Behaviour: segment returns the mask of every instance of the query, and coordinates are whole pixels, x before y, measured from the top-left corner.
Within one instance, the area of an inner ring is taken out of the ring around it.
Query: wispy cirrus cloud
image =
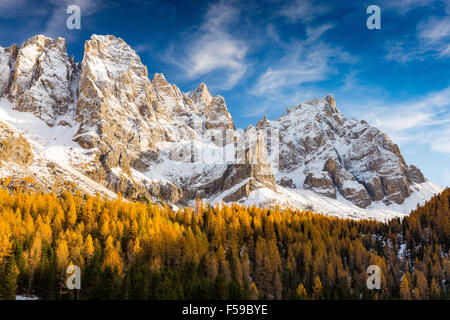
[[[351,56],[343,51],[328,47],[326,44],[322,43],[311,45],[303,43],[294,43],[288,46],[286,55],[278,62],[268,67],[257,80],[250,92],[256,95],[271,94],[282,88],[298,86],[306,83],[310,83],[326,79],[330,73],[335,73],[336,71],[332,65],[332,60],[338,60],[342,62],[351,60]]]
[[[435,2],[441,2],[442,0],[432,1],[434,0],[384,0],[386,1],[382,1],[382,7],[388,9],[388,10],[392,10],[400,14],[405,14],[412,10],[432,5],[434,1]]]
[[[437,52],[441,56],[450,56],[450,17],[447,16],[442,18],[437,18],[433,17],[418,26],[418,37],[422,40],[424,45],[430,47],[433,51]]]
[[[385,59],[389,61],[395,61],[403,64],[413,61],[421,61],[432,58],[439,59],[450,57],[450,46],[449,42],[450,38],[450,28],[450,19],[445,19],[448,21],[441,21],[435,25],[429,25],[419,32],[418,38],[414,38],[408,41],[388,41],[386,44],[386,49],[387,53]]]
[[[430,93],[418,99],[405,101],[401,103],[390,103],[387,101],[372,105],[367,109],[360,111],[361,116],[387,133],[397,142],[401,144],[413,143],[417,144],[419,143],[429,145],[430,149],[437,152],[446,153],[450,153],[450,86],[442,90]]]
[[[233,36],[230,30],[231,25],[239,19],[240,11],[231,3],[222,1],[217,3],[210,5],[204,17],[203,22],[190,36],[184,38],[181,44],[176,46],[177,51],[174,44],[170,49],[170,62],[180,68],[188,79],[197,79],[200,77],[210,75],[215,72],[221,72],[221,79],[212,79],[212,86],[221,89],[230,89],[234,87],[244,75],[247,70],[246,54],[249,49],[245,41]],[[181,45],[183,54],[176,54]]]
[[[321,4],[316,1],[308,0],[295,0],[286,3],[277,13],[281,16],[285,17],[291,22],[299,22],[297,21],[305,22],[309,22],[324,14],[329,12],[332,8],[332,7]]]
[[[386,60],[395,61],[402,63],[405,63],[416,60],[424,60],[430,58],[443,58],[450,57],[450,16],[444,16],[438,17],[436,16],[431,16],[426,20],[422,21],[417,25],[415,34],[409,35],[408,38],[403,41],[393,40],[386,42],[386,49],[387,51]],[[447,7],[445,7],[446,13],[449,9],[449,0],[446,0]],[[443,1],[437,1],[441,3]]]
[[[387,115],[383,115],[384,118],[375,118],[377,125],[381,128],[386,129],[390,131],[402,131],[413,128],[420,128],[440,125],[450,123],[450,119],[436,119],[436,115],[432,110],[428,113],[419,111],[411,114],[405,114],[403,108],[399,108],[401,111],[397,114],[387,118]]]
[[[428,49],[417,44],[410,45],[417,42],[414,38],[411,42],[403,41],[390,41],[386,42],[385,47],[387,53],[385,57],[386,61],[393,61],[398,62],[404,64],[412,61],[419,60],[417,61],[423,60],[428,58],[429,52],[427,53]]]
[[[311,98],[319,92],[312,87],[316,82],[328,79],[332,75],[337,73],[336,64],[354,62],[358,59],[338,47],[330,47],[322,38],[326,32],[335,26],[332,24],[323,24],[315,27],[307,26],[305,30],[305,39],[284,43],[280,41],[279,44],[283,51],[283,56],[279,59],[273,61],[257,78],[254,84],[249,91],[252,95],[262,98],[266,100],[265,105],[279,105],[285,107],[302,101],[306,98]],[[264,113],[265,109],[259,106],[253,110],[247,110],[247,116],[255,116]]]
[[[440,132],[440,133],[437,137],[433,137],[430,142],[431,144],[431,149],[434,151],[450,154],[450,129],[448,128],[444,130]]]
[[[374,114],[380,127],[386,128],[390,130],[399,131],[416,127],[423,127],[442,124],[443,123],[450,123],[450,114],[447,114],[448,118],[437,117],[443,113],[448,113],[447,107],[450,107],[450,87],[436,92],[430,93],[421,98],[411,101],[407,101],[395,104],[373,106],[372,108],[378,112],[382,117],[378,117]]]
[[[278,114],[287,107],[296,105],[308,99],[323,96],[330,92],[320,87],[319,83],[330,79],[338,74],[339,70],[338,65],[355,62],[359,59],[341,48],[331,45],[325,40],[325,36],[328,31],[333,29],[336,25],[329,23],[324,24],[306,25],[304,31],[304,38],[290,41],[283,41],[278,35],[276,28],[272,27],[268,30],[272,34],[271,39],[273,39],[280,50],[281,56],[266,62],[267,66],[261,69],[252,85],[247,91],[248,95],[254,97],[254,101],[246,105],[246,109],[241,112],[243,117],[261,117],[265,115],[272,117]]]
[[[0,17],[7,17],[17,13],[17,10],[23,10],[24,7],[27,1],[28,0],[4,0],[0,1]]]
[[[419,38],[420,38],[429,43],[438,43],[450,37],[450,17],[444,17],[440,19],[433,17],[424,23],[421,23],[418,27],[419,34]]]

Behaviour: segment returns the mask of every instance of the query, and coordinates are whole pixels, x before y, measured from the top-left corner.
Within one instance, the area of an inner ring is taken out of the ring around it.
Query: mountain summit
[[[279,183],[292,188],[310,189],[331,198],[337,198],[338,193],[348,200],[360,207],[366,208],[375,201],[381,201],[388,205],[393,203],[402,204],[413,192],[414,185],[424,183],[425,179],[421,171],[414,166],[408,166],[403,158],[397,145],[392,142],[383,132],[365,122],[354,119],[348,120],[336,107],[336,102],[331,94],[322,99],[313,99],[287,110],[287,114],[273,121],[260,122],[259,128],[275,128],[279,130],[281,139],[280,168],[278,175]]]
[[[65,40],[61,38],[55,40],[42,36],[35,36],[18,47],[0,48],[0,135],[5,137],[0,152],[0,176],[32,177],[42,189],[65,188],[67,181],[75,183],[79,189],[112,197],[119,192],[128,198],[167,202],[173,205],[189,205],[199,198],[215,203],[223,201],[270,206],[278,205],[295,207],[355,218],[384,218],[406,213],[442,189],[425,179],[418,168],[406,164],[398,147],[382,132],[363,121],[345,119],[332,95],[308,101],[288,109],[286,114],[275,120],[262,119],[255,127],[251,126],[244,131],[236,129],[224,98],[219,95],[213,97],[203,82],[192,92],[182,93],[178,87],[168,82],[163,74],[157,72],[150,81],[147,68],[133,49],[121,39],[113,36],[93,35],[85,44],[83,62],[77,63],[67,54]]]

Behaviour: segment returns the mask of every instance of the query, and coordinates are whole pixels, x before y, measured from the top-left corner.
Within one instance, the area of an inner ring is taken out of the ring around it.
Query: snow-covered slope
[[[67,185],[66,181],[75,183],[79,189],[92,193],[98,192],[113,198],[118,191],[130,198],[160,200],[176,205],[190,205],[197,197],[213,203],[236,202],[251,205],[271,206],[275,205],[310,210],[341,217],[382,219],[405,214],[442,189],[424,178],[419,169],[406,164],[398,148],[386,135],[362,121],[348,120],[340,113],[332,96],[312,100],[289,109],[286,115],[272,121],[265,119],[245,130],[236,129],[223,97],[211,95],[203,82],[195,91],[185,93],[167,81],[163,74],[157,72],[150,81],[147,70],[134,50],[118,37],[93,35],[86,43],[83,61],[77,64],[67,55],[64,38],[55,40],[42,36],[33,37],[19,47],[0,48],[0,136],[13,147],[0,147],[0,176],[26,177],[33,176],[39,185],[48,190]]]
[[[281,208],[296,208],[302,210],[309,210],[313,212],[317,212],[332,216],[343,218],[360,219],[373,219],[385,221],[397,217],[401,217],[407,215],[419,205],[422,205],[437,193],[440,193],[443,189],[439,186],[429,181],[412,186],[413,192],[411,196],[407,198],[402,205],[393,204],[389,206],[381,202],[375,202],[366,208],[360,208],[338,194],[336,200],[319,194],[311,190],[304,190],[288,188],[277,186],[277,192],[264,188],[253,191],[249,196],[240,200],[240,204],[251,206],[266,206],[271,207],[278,206]],[[213,202],[218,203],[220,199],[214,199]]]
[[[334,199],[341,196],[361,208],[368,208],[381,202],[387,205],[402,205],[406,199],[412,195],[414,191],[413,186],[427,182],[420,170],[414,166],[408,166],[403,158],[397,145],[392,142],[384,133],[362,120],[353,119],[349,120],[337,109],[335,99],[329,95],[322,99],[313,99],[287,110],[287,114],[273,121],[269,121],[265,118],[259,122],[257,127],[261,130],[271,131],[278,130],[280,138],[279,166],[275,173],[278,183],[294,189],[307,189]]]
[[[99,193],[108,197],[115,198],[116,194],[102,185],[89,178],[85,173],[90,167],[90,163],[93,158],[93,154],[91,150],[87,150],[82,148],[72,140],[75,132],[73,128],[66,126],[61,126],[49,127],[43,120],[36,118],[33,114],[21,112],[13,110],[13,105],[6,98],[0,98],[0,122],[4,127],[0,126],[0,132],[7,130],[11,130],[17,132],[17,136],[23,136],[30,145],[33,155],[33,159],[25,167],[16,161],[7,161],[12,159],[4,159],[0,166],[0,177],[12,177],[18,179],[22,178],[33,177],[36,182],[42,191],[52,191],[54,187],[63,186],[66,182],[75,183],[78,189],[92,194]]]

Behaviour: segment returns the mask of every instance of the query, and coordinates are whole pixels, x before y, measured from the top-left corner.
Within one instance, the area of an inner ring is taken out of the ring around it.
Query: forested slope
[[[450,189],[446,190],[402,220],[396,219],[387,223],[338,219],[309,212],[273,210],[239,206],[210,207],[198,201],[196,207],[175,211],[166,206],[122,200],[108,200],[78,193],[67,185],[68,191],[60,196],[29,191],[0,189],[0,294],[3,299],[14,298],[16,294],[34,295],[42,299],[314,299],[450,299]],[[377,264],[382,270],[382,289],[371,291],[366,288],[367,266]],[[66,290],[66,268],[71,262],[81,268],[81,290]]]

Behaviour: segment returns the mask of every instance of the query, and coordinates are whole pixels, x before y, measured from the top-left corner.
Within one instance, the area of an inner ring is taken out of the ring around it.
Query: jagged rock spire
[[[326,100],[332,107],[336,107],[336,103],[335,99],[332,94],[328,94],[325,98],[325,102]]]
[[[202,110],[206,110],[206,109],[212,102],[213,98],[208,89],[205,83],[201,83],[193,93],[192,91],[191,98]]]

